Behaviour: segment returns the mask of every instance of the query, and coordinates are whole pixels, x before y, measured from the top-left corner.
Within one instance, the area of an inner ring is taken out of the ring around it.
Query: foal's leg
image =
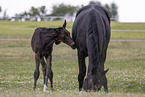
[[[83,83],[84,78],[86,74],[86,68],[85,61],[85,57],[84,53],[80,53],[78,50],[78,56],[79,70],[78,80],[79,82],[79,91],[83,90],[82,89]]]
[[[44,91],[46,91],[46,90],[45,86],[46,88],[48,84],[48,78],[49,78],[51,86],[51,89],[53,89],[53,73],[51,68],[52,64],[51,65],[52,55],[49,55],[47,58],[46,72],[45,80]]]
[[[48,77],[50,81],[51,89],[53,89],[53,72],[51,66],[52,68],[52,62],[51,64],[52,59],[52,55],[51,54],[49,59],[48,57],[47,67],[48,65]]]
[[[44,56],[41,60],[42,68],[43,73],[44,83],[45,84],[46,71],[46,63],[44,59],[45,58]],[[47,87],[46,86],[46,88],[47,88]]]
[[[40,73],[39,69],[40,61],[40,56],[37,54],[35,54],[36,67],[34,73],[34,83],[33,90],[35,90],[37,81],[39,77]]]

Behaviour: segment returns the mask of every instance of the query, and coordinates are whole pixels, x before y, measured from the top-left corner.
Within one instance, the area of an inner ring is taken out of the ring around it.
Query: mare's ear
[[[65,19],[63,26],[61,27],[66,28],[67,22],[66,24],[66,20]]]
[[[101,75],[104,75],[108,72],[109,68],[107,70],[102,72]]]

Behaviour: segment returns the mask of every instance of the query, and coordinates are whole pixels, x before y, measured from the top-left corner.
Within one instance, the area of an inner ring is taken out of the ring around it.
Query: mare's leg
[[[44,56],[41,60],[42,68],[43,73],[44,83],[45,84],[46,71],[46,63],[44,59],[45,58]],[[47,87],[46,86],[46,88],[47,88]]]
[[[37,54],[35,54],[36,67],[34,73],[34,83],[33,90],[35,90],[37,81],[39,77],[40,73],[39,69],[40,61],[40,56]]]
[[[82,89],[83,83],[84,78],[86,74],[86,68],[85,61],[85,57],[84,53],[79,52],[79,49],[78,52],[78,56],[79,70],[78,80],[79,82],[79,91],[83,90]]]
[[[46,88],[48,84],[48,78],[49,78],[51,86],[51,89],[53,89],[53,73],[51,68],[52,64],[51,63],[52,59],[52,55],[49,55],[47,58],[46,72],[45,80],[44,89],[43,91],[46,91]]]
[[[107,80],[106,75],[103,77],[104,83],[103,82],[104,90],[106,92],[108,92]]]
[[[101,63],[100,65],[101,69],[100,67],[101,71],[104,71],[104,64],[106,59],[106,55],[107,49],[103,49],[105,50],[102,52],[104,52],[101,57],[101,62],[100,60]],[[108,92],[107,80],[106,75],[103,75],[103,85],[105,92]]]

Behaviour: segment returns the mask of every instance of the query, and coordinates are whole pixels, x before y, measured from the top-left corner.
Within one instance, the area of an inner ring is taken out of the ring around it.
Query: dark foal
[[[40,62],[42,66],[42,68],[44,79],[44,87],[43,91],[46,91],[48,84],[48,79],[50,80],[51,88],[52,90],[53,88],[53,73],[51,68],[52,64],[51,65],[52,57],[53,43],[58,44],[62,41],[63,42],[70,46],[74,49],[75,48],[75,44],[72,40],[70,36],[69,30],[68,32],[65,28],[66,26],[66,21],[65,21],[62,27],[56,28],[37,28],[34,33],[32,37],[31,44],[32,49],[35,53],[36,68],[34,72],[34,85],[33,90],[35,90],[37,81],[39,77],[40,73],[39,68]]]

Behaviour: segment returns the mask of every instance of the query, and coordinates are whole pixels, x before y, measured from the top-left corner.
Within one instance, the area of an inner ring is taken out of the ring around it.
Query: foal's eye
[[[66,38],[64,35],[63,39],[65,40]]]

